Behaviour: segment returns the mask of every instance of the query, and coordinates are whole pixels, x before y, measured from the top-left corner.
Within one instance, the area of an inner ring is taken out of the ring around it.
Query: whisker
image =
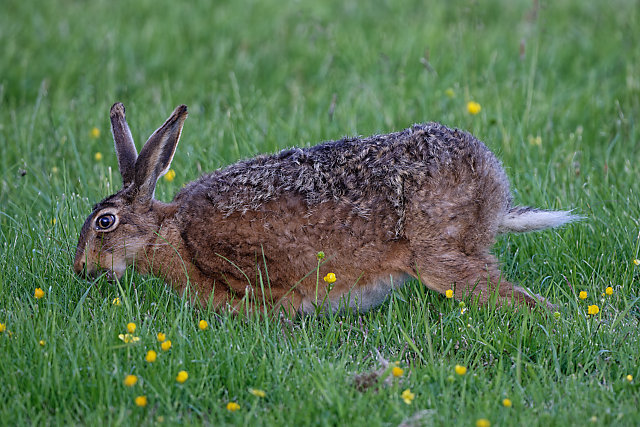
[[[103,247],[102,250],[112,252],[123,249],[127,249],[125,248],[132,245],[125,243],[115,243],[111,245]],[[161,243],[154,243],[145,245],[145,247],[158,247],[171,245],[169,243],[163,242]]]

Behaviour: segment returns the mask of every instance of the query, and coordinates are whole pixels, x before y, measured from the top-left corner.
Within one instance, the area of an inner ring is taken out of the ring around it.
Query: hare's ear
[[[125,109],[123,103],[116,103],[111,107],[110,114],[111,126],[118,162],[120,172],[122,177],[123,187],[127,186],[134,181],[135,173],[135,164],[137,157],[137,151],[128,125],[125,116]]]
[[[187,107],[180,104],[162,126],[153,133],[142,149],[138,158],[135,164],[135,185],[138,189],[138,197],[143,198],[153,198],[157,180],[168,171],[176,149],[187,114]]]

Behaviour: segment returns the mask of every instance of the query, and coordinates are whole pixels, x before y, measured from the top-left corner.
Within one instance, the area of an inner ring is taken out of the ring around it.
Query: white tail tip
[[[554,211],[540,210],[528,207],[513,207],[504,217],[499,227],[498,231],[502,233],[507,232],[525,232],[536,231],[560,226],[565,224],[583,219],[581,216],[571,214],[572,211]]]

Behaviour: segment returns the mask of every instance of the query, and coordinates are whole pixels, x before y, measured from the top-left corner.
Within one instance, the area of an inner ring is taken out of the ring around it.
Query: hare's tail
[[[536,231],[560,226],[565,224],[583,219],[583,217],[577,215],[573,215],[570,211],[556,211],[542,210],[529,207],[516,206],[510,208],[504,217],[503,217],[498,229],[499,233],[512,232],[525,232]]]

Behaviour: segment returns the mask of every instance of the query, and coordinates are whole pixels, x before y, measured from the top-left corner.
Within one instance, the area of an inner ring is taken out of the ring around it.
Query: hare
[[[317,312],[320,306],[327,310],[354,309],[364,311],[381,304],[392,289],[411,279],[419,279],[427,288],[443,293],[452,288],[457,299],[470,295],[484,305],[494,295],[499,304],[545,305],[543,298],[507,281],[500,272],[497,260],[489,251],[498,233],[535,231],[558,226],[579,219],[569,211],[550,211],[512,205],[509,183],[500,162],[486,146],[470,134],[435,123],[415,125],[400,132],[361,138],[347,138],[302,149],[293,148],[243,161],[205,175],[183,187],[169,204],[153,199],[157,180],[169,170],[187,114],[187,107],[181,104],[151,136],[138,156],[121,102],[112,106],[110,116],[119,168],[123,183],[122,189],[95,205],[81,230],[73,269],[80,275],[95,276],[105,272],[110,279],[118,279],[132,263],[140,273],[162,276],[180,292],[190,284],[192,297],[217,309],[280,309],[292,314]]]

